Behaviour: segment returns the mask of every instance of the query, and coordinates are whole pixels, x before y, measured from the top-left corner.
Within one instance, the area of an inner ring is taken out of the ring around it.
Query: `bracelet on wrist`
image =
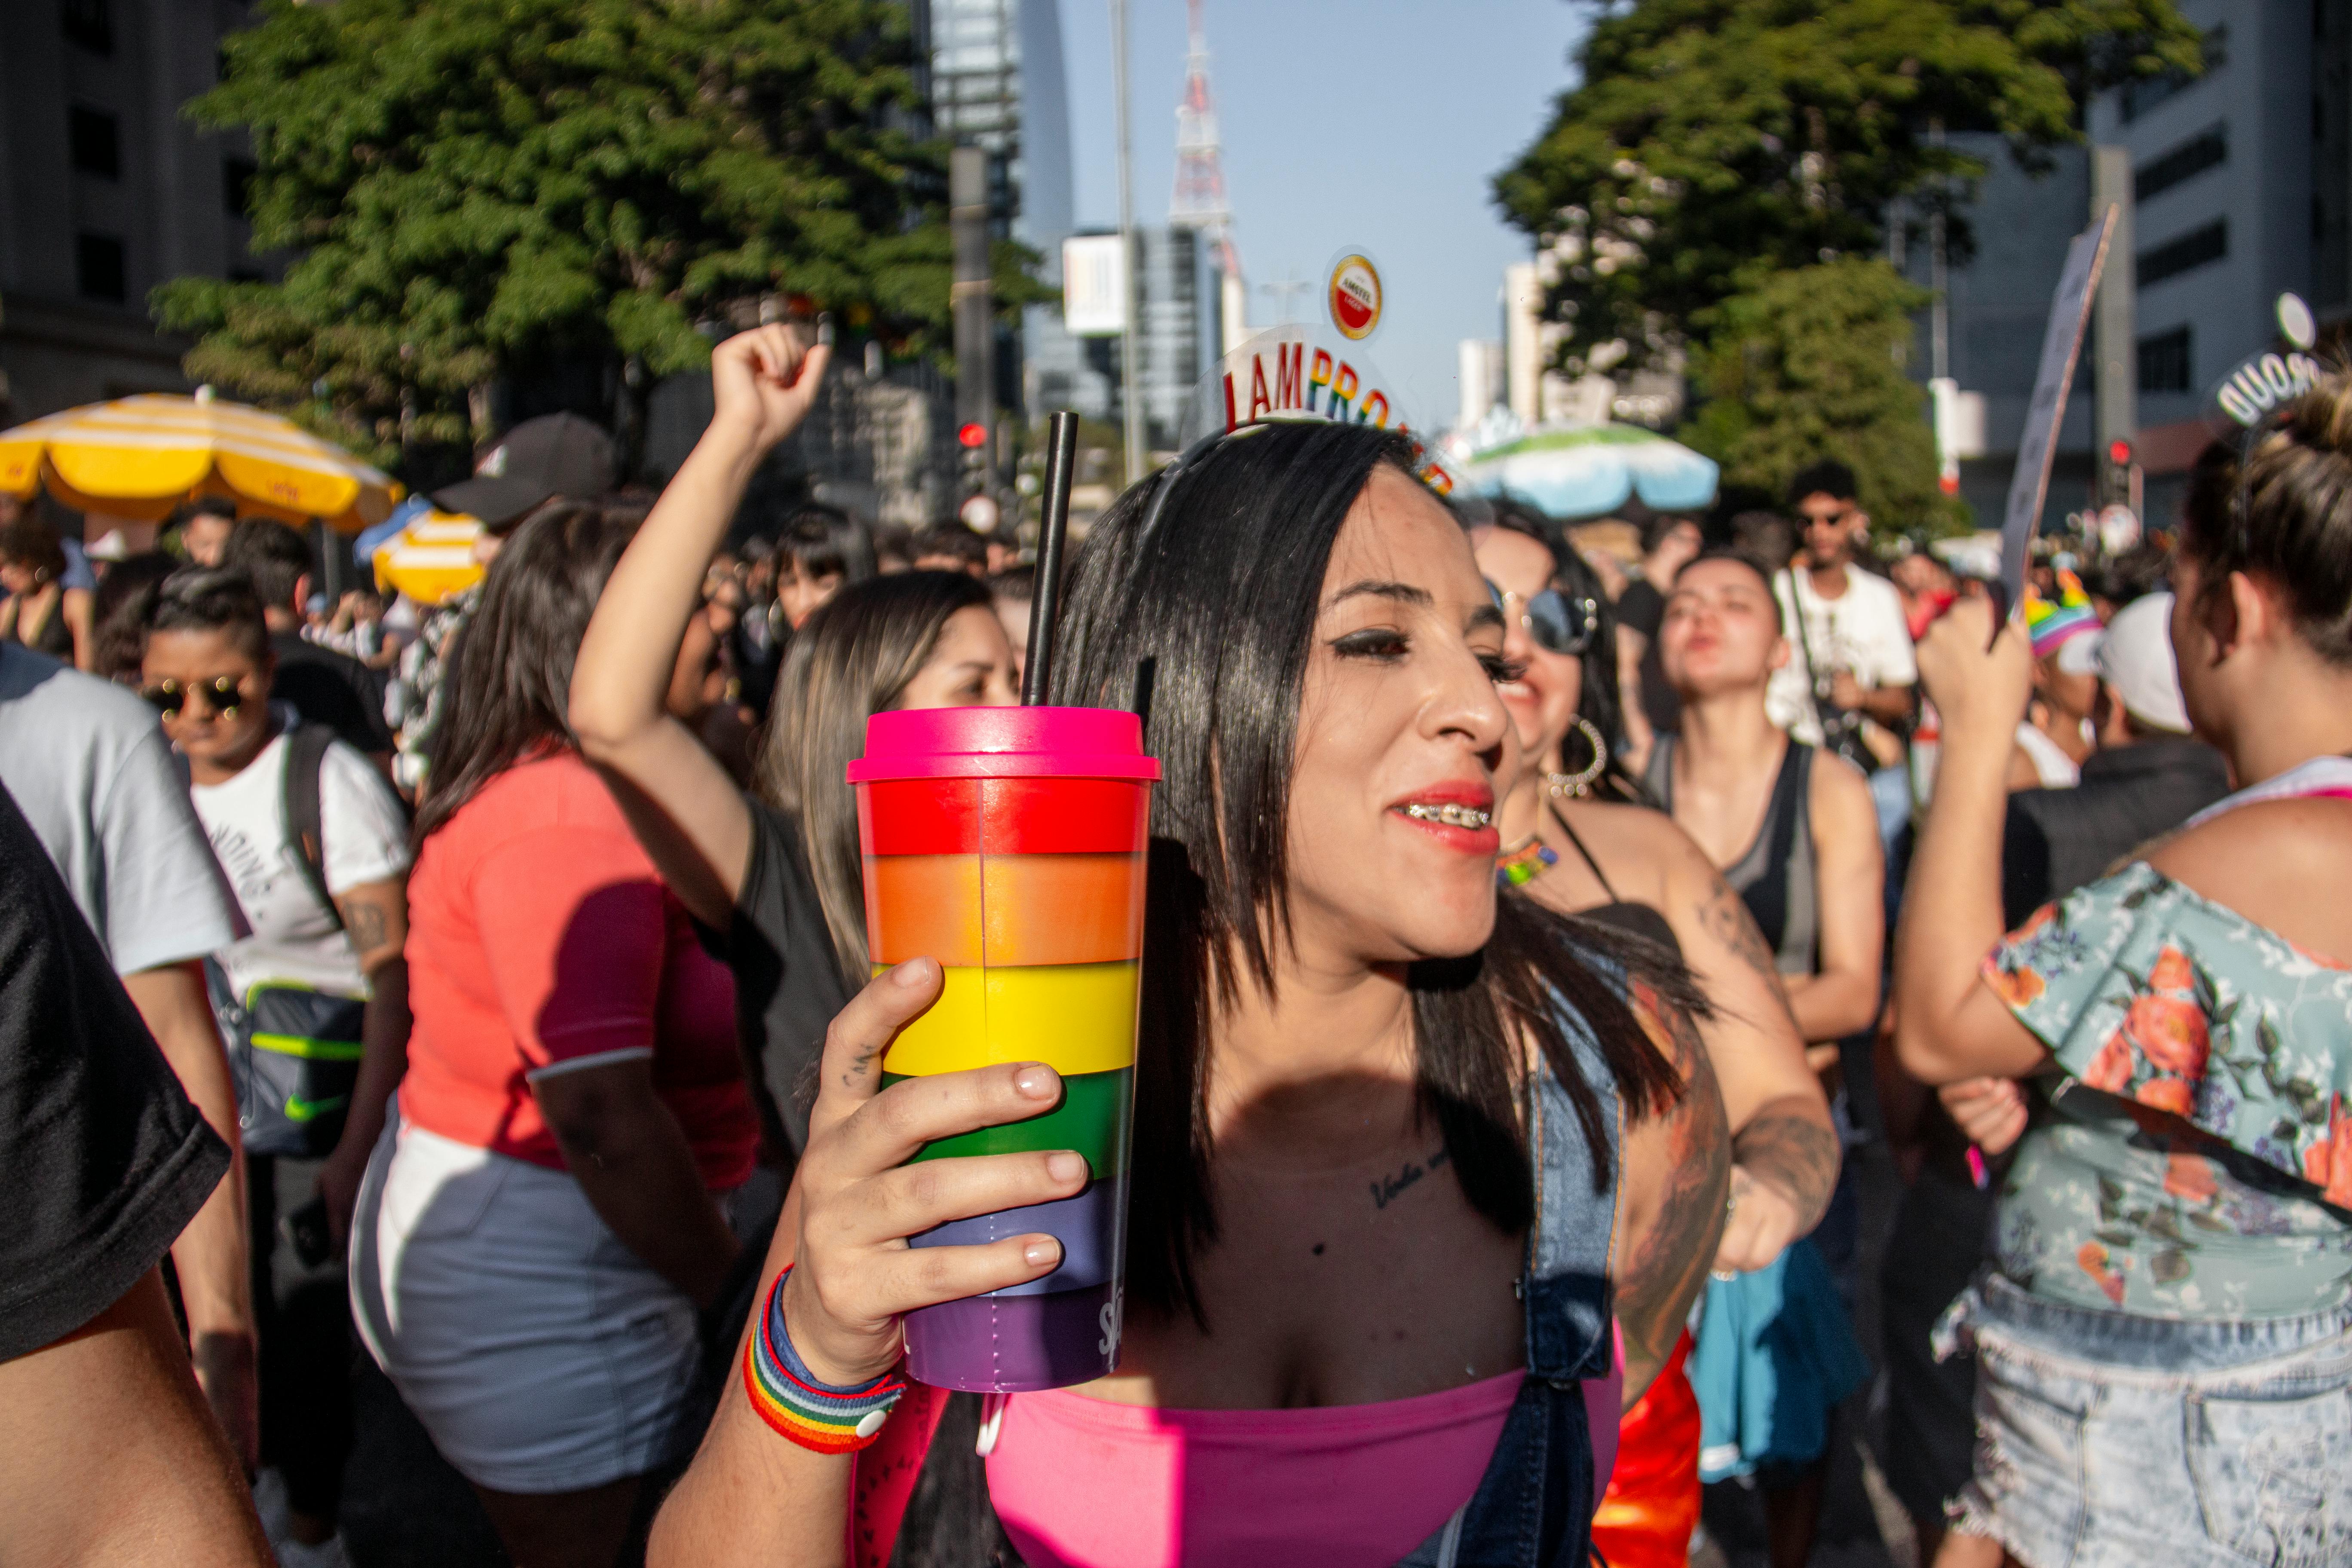
[[[789,1264],[772,1286],[746,1347],[744,1373],[746,1390],[751,1406],[772,1429],[803,1447],[820,1453],[843,1454],[865,1448],[877,1438],[888,1414],[908,1387],[897,1367],[866,1383],[845,1387],[818,1381],[793,1347],[785,1323],[782,1292],[792,1269]]]

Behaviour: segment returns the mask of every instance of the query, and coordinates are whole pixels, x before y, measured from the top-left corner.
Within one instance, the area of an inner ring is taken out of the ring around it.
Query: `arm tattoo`
[[[341,909],[348,935],[357,953],[362,957],[384,946],[389,937],[388,923],[384,911],[374,904],[354,900]]]
[[[1801,1213],[1817,1218],[1827,1205],[1840,1169],[1840,1149],[1835,1133],[1817,1121],[1787,1112],[1769,1112],[1752,1120],[1733,1141],[1734,1161],[1755,1176],[1776,1184],[1790,1194]]]
[[[1624,1255],[1617,1279],[1616,1311],[1625,1346],[1624,1390],[1628,1404],[1654,1379],[1669,1356],[1714,1258],[1725,1224],[1731,1152],[1727,1124],[1713,1070],[1690,1019],[1675,1009],[1655,1004],[1655,1016],[1667,1035],[1687,1091],[1664,1116],[1668,1135],[1664,1190],[1654,1222]]]
[[[1776,992],[1784,990],[1774,955],[1743,900],[1719,874],[1709,874],[1710,887],[1695,909],[1699,927],[1724,945],[1735,956],[1767,978]]]

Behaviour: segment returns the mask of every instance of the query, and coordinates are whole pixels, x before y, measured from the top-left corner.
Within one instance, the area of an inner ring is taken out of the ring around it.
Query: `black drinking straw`
[[[1052,414],[1039,548],[1022,693],[1024,706],[1043,706],[1047,700],[1075,458],[1078,420],[1075,413],[1066,410]]]

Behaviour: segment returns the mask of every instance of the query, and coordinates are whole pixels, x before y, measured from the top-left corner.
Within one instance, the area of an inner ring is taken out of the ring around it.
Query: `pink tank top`
[[[1388,1568],[1438,1530],[1476,1490],[1525,1375],[1517,1371],[1439,1394],[1368,1405],[1273,1410],[1178,1410],[1112,1404],[1062,1391],[1010,1396],[987,1467],[991,1501],[1028,1568]],[[1614,1462],[1622,1372],[1615,1370],[1583,1384],[1594,1448],[1596,1504]]]

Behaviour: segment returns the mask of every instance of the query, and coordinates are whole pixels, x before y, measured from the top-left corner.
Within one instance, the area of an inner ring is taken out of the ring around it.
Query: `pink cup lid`
[[[877,713],[868,720],[864,756],[849,763],[845,774],[852,784],[886,780],[955,777],[1070,777],[1156,781],[1161,776],[1159,763],[1142,752],[1140,719],[1121,710],[1041,706],[950,708]]]

